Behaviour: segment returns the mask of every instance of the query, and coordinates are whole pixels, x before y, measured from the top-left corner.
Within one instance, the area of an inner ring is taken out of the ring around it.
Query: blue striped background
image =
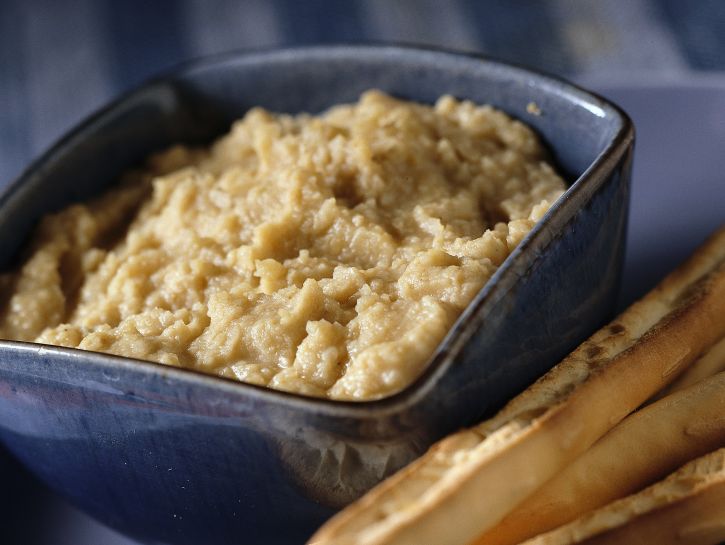
[[[686,78],[696,70],[725,70],[725,0],[637,0],[505,0],[485,1],[461,0],[41,0],[0,0],[0,187],[14,177],[26,163],[82,117],[122,91],[158,71],[193,57],[235,49],[317,43],[376,41],[403,41],[476,51],[570,77],[602,76],[653,77],[663,75]]]

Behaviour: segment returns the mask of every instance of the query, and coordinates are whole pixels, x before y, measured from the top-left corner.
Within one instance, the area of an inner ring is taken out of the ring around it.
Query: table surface
[[[626,304],[649,288],[680,261],[713,230],[725,222],[725,118],[725,78],[706,77],[684,83],[662,82],[654,84],[650,81],[619,83],[588,78],[581,82],[619,103],[633,118],[637,131],[637,137],[628,243],[620,305]],[[6,545],[135,545],[133,541],[97,523],[43,487],[14,463],[0,457],[0,475],[3,479],[4,499],[0,504],[0,542]]]

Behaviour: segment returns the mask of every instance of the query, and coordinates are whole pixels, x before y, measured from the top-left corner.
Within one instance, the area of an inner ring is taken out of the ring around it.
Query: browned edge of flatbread
[[[471,545],[513,545],[563,525],[588,512],[643,489],[690,461],[725,445],[725,371],[672,394],[631,414],[601,438],[589,449],[527,498]]]
[[[526,541],[521,545],[620,545],[630,543],[649,543],[659,545],[713,545],[725,539],[725,449],[720,449],[686,464],[663,480],[637,493],[613,502],[555,530]]]

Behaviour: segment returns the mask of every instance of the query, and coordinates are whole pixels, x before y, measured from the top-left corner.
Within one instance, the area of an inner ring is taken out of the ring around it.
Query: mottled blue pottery
[[[100,520],[145,542],[197,545],[298,544],[336,510],[421,453],[443,435],[489,414],[552,366],[612,314],[624,252],[633,134],[627,115],[605,100],[557,79],[479,57],[414,48],[385,46],[338,46],[236,54],[196,62],[131,92],[82,124],[35,162],[0,198],[0,269],[12,268],[31,228],[42,214],[101,192],[129,166],[173,142],[204,143],[227,130],[230,123],[255,104],[283,112],[319,111],[337,103],[356,100],[362,91],[374,87],[404,98],[430,103],[443,93],[494,105],[536,128],[572,186],[483,289],[436,352],[425,374],[404,392],[379,402],[349,403],[304,398],[174,368],[105,355],[20,342],[0,342],[0,440],[39,478]]]

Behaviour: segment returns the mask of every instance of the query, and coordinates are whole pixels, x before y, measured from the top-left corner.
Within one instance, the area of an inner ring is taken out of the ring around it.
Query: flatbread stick
[[[553,531],[526,541],[521,545],[626,545],[636,544],[657,545],[714,545],[725,540],[725,449],[721,449],[689,463],[665,479],[638,493],[614,502]]]
[[[630,415],[597,442],[572,464],[536,491],[495,526],[475,541],[475,545],[515,545],[529,538],[556,528],[575,519],[583,514],[638,491],[670,473],[687,462],[725,445],[725,371],[670,395]]]
[[[725,228],[721,228],[687,261],[663,280],[655,289],[598,332],[491,419],[436,443],[425,455],[391,477],[330,520],[308,542],[317,545],[465,545],[497,523],[519,503],[574,460],[636,408],[669,383],[725,334]]]

